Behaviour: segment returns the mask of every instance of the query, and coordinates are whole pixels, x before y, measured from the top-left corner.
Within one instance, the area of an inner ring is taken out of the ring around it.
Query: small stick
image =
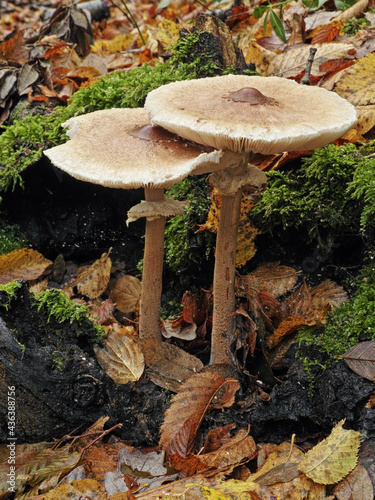
[[[310,85],[310,75],[312,66],[317,49],[315,48],[310,48],[310,52],[305,71],[305,74],[300,83],[304,85]]]

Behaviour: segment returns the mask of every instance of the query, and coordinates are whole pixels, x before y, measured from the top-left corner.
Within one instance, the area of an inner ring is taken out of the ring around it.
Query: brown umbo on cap
[[[236,151],[251,151],[255,153],[273,154],[289,151],[315,149],[323,146],[339,138],[354,125],[357,120],[355,108],[347,101],[336,94],[322,88],[305,86],[284,78],[234,75],[216,77],[170,83],[150,92],[146,99],[145,108],[149,114],[151,122],[193,141],[220,149]]]

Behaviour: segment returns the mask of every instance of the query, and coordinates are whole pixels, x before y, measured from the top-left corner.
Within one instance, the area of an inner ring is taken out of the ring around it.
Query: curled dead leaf
[[[84,270],[79,274],[75,280],[65,285],[63,289],[63,293],[70,296],[78,294],[84,295],[92,299],[99,297],[106,289],[109,282],[110,274],[112,263],[109,257],[110,250],[106,253],[105,253],[91,265],[84,268]]]
[[[173,398],[171,406],[166,412],[164,420],[161,429],[160,447],[166,451],[170,455],[176,454],[184,458],[192,449],[194,438],[199,427],[205,415],[210,411],[214,409],[228,407],[233,404],[235,394],[239,387],[238,381],[234,379],[225,379],[216,373],[204,372],[192,376],[181,386],[177,395]]]
[[[118,384],[124,384],[133,381],[139,380],[144,370],[144,358],[141,350],[135,340],[130,336],[126,336],[110,335],[104,347],[94,346],[94,351],[98,362],[105,372],[110,377]]]
[[[352,370],[359,375],[371,381],[375,381],[375,341],[366,341],[358,344],[350,348],[345,354],[341,356],[346,362],[351,370]]]
[[[140,298],[142,286],[140,280],[133,276],[129,275],[125,275],[118,279],[111,287],[111,296],[112,300],[115,304],[117,309],[125,314],[130,313],[135,311],[138,302]]]
[[[43,255],[36,251],[31,249],[19,249],[6,254],[0,255],[0,284],[6,284],[17,279],[23,279],[28,281],[37,279],[46,274],[52,266],[52,261],[46,259]]]

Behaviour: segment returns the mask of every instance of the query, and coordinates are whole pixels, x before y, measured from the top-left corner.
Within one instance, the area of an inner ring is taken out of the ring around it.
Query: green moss
[[[15,122],[4,130],[0,137],[0,190],[5,191],[9,189],[13,189],[18,183],[22,185],[21,172],[30,165],[40,159],[42,155],[43,149],[65,142],[65,135],[61,127],[61,123],[70,116],[66,108],[57,108],[50,116],[36,115],[27,117],[21,120]]]
[[[92,327],[96,332],[97,341],[100,341],[101,337],[105,335],[105,331],[103,327],[94,323],[90,315],[89,307],[85,305],[79,305],[67,297],[58,289],[50,289],[40,293],[39,295],[34,297],[34,304],[40,312],[43,308],[49,313],[48,322],[52,316],[60,323],[67,321],[72,324],[75,320],[79,326],[86,327],[88,321],[92,323]]]
[[[7,311],[13,299],[15,299],[17,294],[17,290],[22,286],[20,282],[16,280],[13,281],[5,285],[1,284],[0,285],[0,307],[4,307]]]
[[[53,351],[51,356],[52,360],[52,369],[57,369],[62,372],[65,370],[64,356],[58,351]]]
[[[375,265],[371,264],[363,268],[361,273],[357,280],[357,288],[350,302],[343,303],[340,307],[328,314],[326,326],[319,331],[311,327],[301,329],[298,335],[297,340],[301,346],[303,343],[314,348],[324,354],[324,360],[309,360],[309,363],[318,364],[322,367],[326,366],[339,356],[343,354],[351,347],[362,341],[369,340],[375,340]],[[302,347],[301,354],[304,351]]]
[[[193,270],[197,271],[197,264],[201,267],[207,266],[212,256],[215,237],[213,234],[207,231],[197,233],[198,225],[203,224],[206,220],[210,204],[210,199],[207,194],[207,186],[205,177],[197,177],[193,178],[187,178],[177,184],[167,191],[167,195],[173,198],[181,200],[187,200],[191,203],[182,216],[176,216],[168,220],[166,225],[165,242],[165,262],[175,273],[185,269],[185,274],[189,274]]]
[[[23,248],[27,245],[27,238],[20,230],[19,226],[15,225],[10,225],[4,220],[0,220],[0,255],[11,252],[11,251]]]
[[[352,17],[344,23],[343,28],[344,33],[348,36],[353,36],[360,30],[368,26],[370,26],[371,23],[365,17],[359,18]]]
[[[352,143],[341,146],[330,145],[315,151],[312,156],[303,159],[301,167],[287,172],[275,171],[268,174],[269,186],[262,198],[252,211],[252,218],[262,233],[272,235],[277,240],[286,229],[298,230],[309,243],[314,243],[318,248],[327,237],[343,234],[358,234],[362,220],[362,227],[369,223],[375,211],[374,205],[375,197],[375,159],[370,157],[369,151],[375,151],[375,143],[357,148]]]
[[[373,141],[360,150],[363,155],[356,168],[351,182],[348,187],[348,192],[351,198],[361,203],[362,209],[360,220],[361,226],[363,231],[371,230],[369,229],[374,226],[375,214],[375,159],[374,155],[375,151],[375,141]]]

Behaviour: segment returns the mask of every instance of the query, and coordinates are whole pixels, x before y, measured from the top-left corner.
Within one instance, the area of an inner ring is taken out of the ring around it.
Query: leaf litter
[[[345,498],[344,490],[366,492],[370,498],[373,493],[365,471],[356,465],[359,443],[359,433],[343,430],[341,422],[319,448],[313,447],[309,455],[298,454],[291,443],[286,443],[282,458],[268,457],[260,470],[243,481],[228,478],[218,472],[207,473],[206,469],[220,467],[232,453],[236,457],[227,463],[229,474],[241,467],[243,462],[252,458],[255,444],[243,428],[232,437],[233,428],[217,430],[213,448],[206,442],[204,453],[192,453],[194,439],[205,415],[213,408],[230,406],[234,400],[237,381],[202,373],[205,384],[201,385],[195,375],[183,385],[174,387],[178,392],[163,425],[161,442],[182,469],[195,475],[182,479],[166,473],[166,479],[174,481],[168,486],[156,486],[145,493],[138,493],[140,466],[128,457],[147,457],[147,453],[129,449],[124,443],[110,444],[98,441],[90,447],[99,445],[102,454],[99,461],[101,469],[89,466],[89,447],[83,456],[86,469],[98,479],[84,485],[85,478],[64,485],[72,490],[59,493],[58,498],[86,495],[96,498],[105,498],[103,473],[111,460],[113,472],[120,478],[123,466],[128,473],[128,495],[121,498],[179,498],[195,488],[204,499],[208,494],[233,498],[271,498],[275,496],[302,499],[306,489],[317,498],[326,498],[324,484],[340,483],[334,490],[338,499]],[[32,38],[22,29],[14,36],[2,42],[0,50],[8,65],[0,74],[2,89],[2,121],[8,116],[14,92],[27,95],[30,102],[66,101],[81,85],[86,85],[112,69],[136,67],[142,60],[156,61],[169,43],[177,38],[176,22],[165,22],[177,14],[175,4],[171,4],[162,12],[163,22],[153,20],[156,9],[145,15],[136,15],[149,47],[142,48],[137,30],[129,26],[125,15],[121,22],[109,19],[105,25],[93,24],[95,43],[90,52],[98,57],[95,62],[84,63],[90,49],[87,41],[90,27],[85,18],[72,7],[60,7],[61,32],[80,34],[77,42],[58,39],[54,17],[37,30]],[[342,21],[364,13],[369,3],[362,0],[339,15],[336,11],[316,32],[318,12],[310,13],[307,35],[319,49],[312,67],[312,79],[344,95],[357,106],[360,118],[357,128],[359,135],[368,133],[374,126],[374,114],[371,90],[373,39],[371,31],[352,38],[342,35]],[[276,346],[301,325],[317,325],[325,323],[325,313],[348,299],[341,288],[329,281],[311,289],[304,283],[295,288],[300,276],[293,268],[284,269],[275,267],[269,276],[263,270],[251,277],[241,277],[237,295],[248,300],[251,312],[266,322],[268,329],[268,346]],[[249,21],[249,16],[241,16],[233,31],[244,51],[247,62],[255,61],[257,70],[265,75],[282,73],[298,80],[303,76],[310,45],[287,47],[279,42],[276,51],[267,49],[274,41],[272,29],[280,34],[285,29],[271,12],[266,31]],[[29,451],[34,455],[30,462],[20,466],[28,480],[21,487],[28,490],[27,496],[53,489],[62,476],[79,465],[78,459],[86,441],[79,452],[65,446],[52,451],[47,444],[45,452]],[[109,292],[110,259],[106,254],[64,287],[68,294],[83,296],[79,300],[96,299]],[[51,263],[25,249],[19,255],[1,259],[0,276],[7,283],[13,279],[40,280],[50,272]],[[94,311],[99,323],[108,323],[108,345],[113,347],[111,360],[118,371],[118,359],[132,361],[133,356],[124,343],[129,331],[118,334],[118,329],[131,328],[131,335],[136,335],[136,326],[125,326],[115,322],[111,316],[117,302],[106,299]],[[349,366],[361,375],[373,380],[373,356],[368,357],[367,347],[360,346],[346,354]],[[121,299],[117,296],[118,308],[131,323],[139,296],[139,283],[126,277],[135,285],[132,289],[121,293],[129,303],[121,309]],[[14,4],[0,23],[0,32],[10,35],[10,26],[22,26],[20,9]],[[150,452],[150,461],[159,464],[156,471],[142,471],[161,480],[166,469],[162,453]],[[183,319],[190,325],[198,325],[209,320],[209,310],[205,309],[204,318],[190,314],[189,306],[185,304]],[[182,1],[177,16],[184,23],[194,12],[193,5]],[[42,6],[31,10],[26,5],[25,17],[37,22]],[[49,69],[50,78],[40,64],[42,58]],[[185,397],[192,405],[189,411],[183,406]],[[256,250],[252,249],[244,256],[251,258]],[[270,490],[278,480],[281,489]],[[245,42],[255,34],[253,43]],[[297,485],[291,484],[298,479],[302,482]],[[341,478],[352,469],[346,479]],[[126,24],[126,33],[120,33]],[[302,471],[311,476],[309,480]]]

